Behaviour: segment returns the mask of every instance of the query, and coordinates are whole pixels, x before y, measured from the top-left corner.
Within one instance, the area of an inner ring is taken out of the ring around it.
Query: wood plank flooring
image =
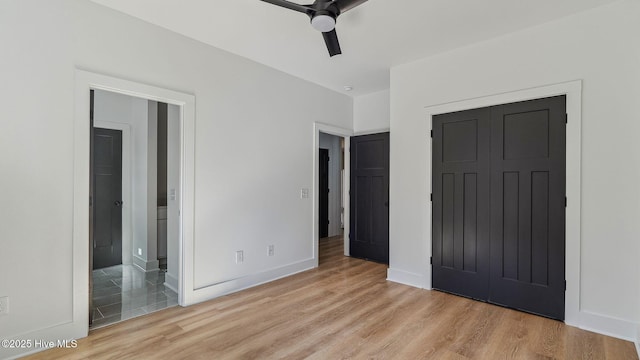
[[[33,355],[32,359],[347,359],[638,359],[632,343],[570,327],[560,322],[434,291],[428,291],[386,281],[386,266],[342,256],[342,238],[321,239],[320,268],[186,308],[176,307],[92,331],[87,338],[79,340],[77,349],[54,349]]]

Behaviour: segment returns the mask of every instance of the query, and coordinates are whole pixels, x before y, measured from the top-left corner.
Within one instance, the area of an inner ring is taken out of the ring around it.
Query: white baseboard
[[[164,286],[168,288],[177,293],[179,292],[178,289],[178,278],[167,272],[166,274],[165,272],[165,279]]]
[[[264,271],[259,273],[249,274],[240,278],[232,279],[193,290],[192,294],[188,297],[190,301],[180,305],[186,306],[205,301],[266,283],[317,267],[315,259],[308,259],[303,261]]]
[[[425,283],[424,276],[420,274],[409,272],[402,270],[390,268],[387,271],[387,280],[419,288],[426,288]]]
[[[43,329],[38,330],[17,336],[7,337],[8,339],[12,339],[30,341],[29,347],[16,349],[8,349],[0,346],[0,359],[16,359],[51,348],[51,341],[55,344],[53,347],[57,347],[58,341],[72,340],[82,338],[86,336],[86,328],[78,325],[78,323],[70,322],[68,323],[60,324]]]
[[[612,317],[583,310],[579,312],[575,319],[568,319],[564,322],[568,325],[576,327],[585,330],[633,342],[637,342],[637,324],[631,321]]]
[[[141,258],[137,256],[133,256],[133,265],[136,266],[143,271],[148,272],[155,271],[159,270],[159,261],[157,260],[146,261],[146,260]]]
[[[640,322],[636,327],[636,337],[635,341],[634,341],[638,357],[640,358]]]

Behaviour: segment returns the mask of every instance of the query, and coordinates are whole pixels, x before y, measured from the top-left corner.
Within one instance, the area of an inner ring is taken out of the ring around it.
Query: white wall
[[[640,284],[638,262],[640,223],[640,206],[638,186],[640,182],[640,144],[637,139],[640,128],[637,105],[640,97],[640,43],[636,40],[640,30],[640,4],[636,1],[623,1],[492,40],[393,68],[391,74],[391,154],[390,273],[404,274],[416,283],[425,282],[419,278],[429,276],[430,230],[430,143],[428,138],[429,120],[425,115],[425,107],[509,92],[579,79],[583,79],[582,116],[582,187],[580,311],[585,327],[629,339],[634,338],[630,330],[638,320],[638,288]]]
[[[385,132],[389,131],[390,125],[390,90],[381,91],[360,96],[354,98],[354,132],[356,135],[361,134]]]
[[[169,104],[167,108],[167,215],[167,271],[165,274],[165,284],[174,291],[178,292],[178,277],[179,255],[178,251],[179,247],[180,225],[179,209],[180,199],[180,140],[181,136],[180,125],[180,109],[178,106]]]
[[[141,246],[144,246],[140,264],[138,264],[143,270],[148,271],[159,270],[159,264],[157,250],[158,241],[157,236],[158,230],[157,211],[157,177],[157,157],[158,117],[158,103],[155,101],[147,101],[147,105],[148,109],[146,141],[146,187],[146,219],[147,235],[146,239],[140,239]],[[137,253],[133,259],[137,258]]]
[[[341,194],[342,190],[341,181],[341,156],[340,137],[323,133],[320,133],[320,148],[328,149],[330,161],[329,162],[329,195],[328,214],[329,221],[328,232],[328,236],[336,236],[342,234],[341,223],[341,215],[342,209]]]
[[[74,69],[78,68],[194,94],[196,98],[195,184],[195,287],[204,288],[295,264],[302,268],[313,262],[312,199],[300,199],[300,189],[313,185],[313,122],[319,122],[351,129],[353,110],[351,98],[301,80],[84,0],[11,0],[0,2],[0,42],[4,50],[0,60],[1,96],[3,100],[3,115],[0,121],[0,186],[6,191],[0,211],[0,242],[0,296],[10,296],[11,313],[0,318],[0,338],[32,338],[64,336],[66,327],[72,320],[72,260],[74,125]],[[236,265],[234,259],[235,250],[245,250],[245,264]],[[267,244],[276,245],[276,256],[267,258]],[[0,348],[0,359],[17,353]],[[328,105],[318,109],[318,101]],[[227,291],[239,289],[232,284]]]
[[[130,99],[122,99],[123,102],[132,101],[131,113],[132,131],[132,170],[133,179],[132,183],[133,219],[133,263],[144,269],[146,268],[147,244],[147,240],[149,236],[148,225],[149,218],[148,209],[149,195],[147,187],[148,185],[149,170],[148,153],[149,146],[148,141],[148,101],[139,99]],[[142,254],[138,255],[141,248]],[[122,97],[122,95],[113,94]]]

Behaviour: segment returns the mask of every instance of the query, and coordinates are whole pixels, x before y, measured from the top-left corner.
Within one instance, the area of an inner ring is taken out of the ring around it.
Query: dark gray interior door
[[[323,238],[328,236],[329,215],[328,217],[329,207],[328,203],[329,201],[329,149],[319,149],[319,237]]]
[[[558,319],[564,319],[565,263],[565,174],[566,96],[555,97],[433,116],[433,205],[432,263],[434,288]]]
[[[433,120],[433,149],[432,156],[433,176],[432,180],[433,194],[433,206],[432,239],[433,247],[432,264],[434,288],[487,301],[489,292],[488,282],[489,278],[489,163],[490,109],[485,108],[435,116]]]
[[[117,130],[94,128],[93,133],[93,224],[93,269],[98,269],[122,263],[122,132]]]
[[[351,137],[350,156],[351,165],[350,174],[350,255],[356,257],[384,263],[388,263],[389,255],[389,132],[369,135]]]
[[[490,298],[492,302],[558,319],[564,319],[565,271],[565,191],[566,115],[565,96],[556,97],[499,106],[492,109],[491,194],[491,207],[492,261]]]

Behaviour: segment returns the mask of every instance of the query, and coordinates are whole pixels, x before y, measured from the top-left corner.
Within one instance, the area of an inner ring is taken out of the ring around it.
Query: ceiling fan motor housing
[[[367,1],[368,0],[315,0],[313,4],[307,5],[303,5],[286,0],[262,0],[262,1],[292,10],[306,14],[310,17],[312,27],[322,33],[324,39],[331,57],[337,55],[341,54],[341,50],[335,28],[337,17],[343,12],[345,12]]]
[[[337,15],[335,15],[329,11],[323,10],[319,10],[321,11],[317,11],[312,15],[310,15],[311,19],[311,24],[313,28],[321,32],[327,32],[331,31],[335,28]]]

